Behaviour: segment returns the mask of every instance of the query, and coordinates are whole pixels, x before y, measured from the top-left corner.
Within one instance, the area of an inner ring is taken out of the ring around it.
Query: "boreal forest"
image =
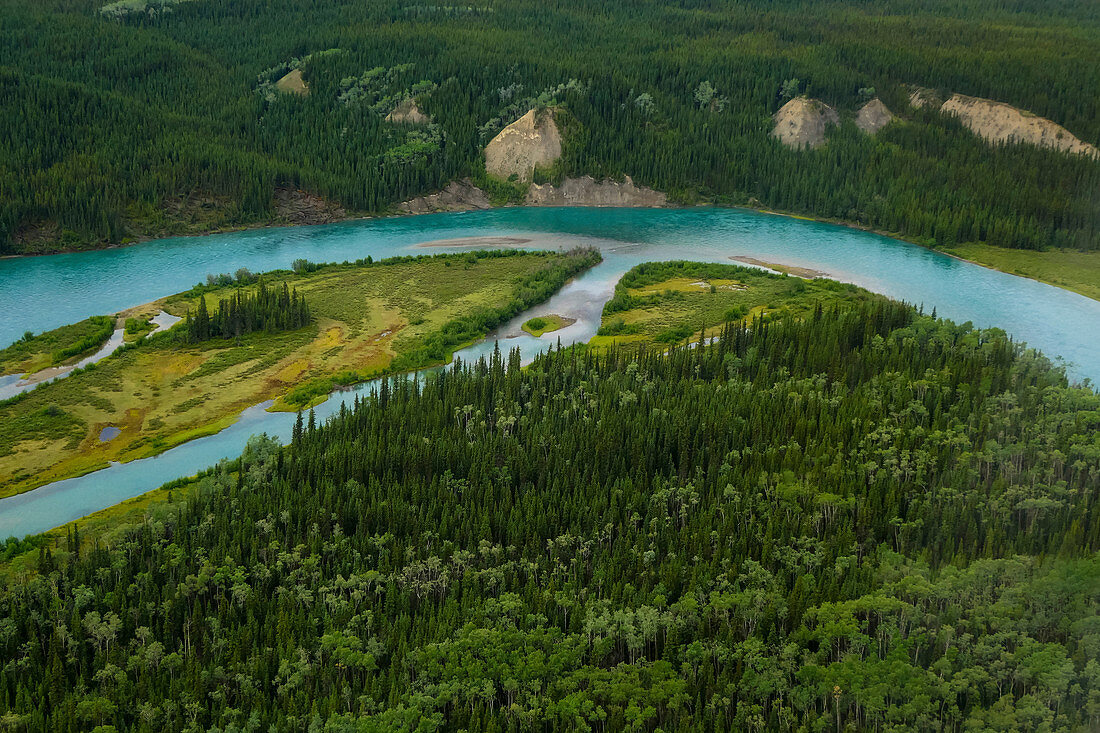
[[[58,551],[41,546],[32,572],[0,590],[0,720],[11,730],[76,731],[763,731],[1093,731],[1100,725],[1100,398],[997,330],[977,331],[878,297],[861,304],[727,324],[716,337],[670,350],[575,347],[553,351],[522,370],[517,351],[454,366],[420,380],[396,378],[322,425],[301,414],[288,446],[257,435],[240,458],[207,471],[168,515],[147,521],[108,546],[71,528]]]
[[[0,0],[0,328],[14,343],[0,350],[0,733],[1031,733],[1100,732],[1100,394],[1097,390],[1100,278],[1100,3],[1095,0],[465,0]]]
[[[1094,0],[707,0],[606,2],[602,0],[485,0],[459,5],[380,0],[0,0],[0,254],[38,253],[124,243],[151,236],[202,232],[268,222],[294,222],[295,201],[322,206],[331,218],[391,212],[395,204],[467,177],[492,191],[496,203],[516,199],[514,187],[486,176],[482,151],[490,138],[530,108],[551,106],[561,111],[564,155],[544,176],[630,177],[681,204],[712,203],[772,208],[838,220],[902,235],[923,244],[985,243],[1012,248],[1100,249],[1100,159],[1024,144],[990,143],[963,126],[956,117],[909,104],[913,87],[996,100],[1052,121],[1087,144],[1100,145],[1100,8]],[[821,100],[839,110],[839,123],[819,150],[791,150],[770,136],[773,113],[797,94]],[[881,99],[902,121],[866,136],[853,124],[854,111],[872,97]],[[408,126],[390,115],[414,99],[422,124]]]

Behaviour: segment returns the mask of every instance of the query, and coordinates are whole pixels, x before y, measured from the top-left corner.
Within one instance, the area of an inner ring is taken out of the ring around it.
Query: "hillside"
[[[562,156],[562,138],[552,109],[531,109],[518,119],[507,126],[490,141],[485,149],[485,166],[487,172],[504,179],[516,179],[527,182],[531,180],[536,167],[549,167]]]
[[[935,109],[944,114],[957,117],[962,124],[984,139],[994,143],[1024,143],[1057,150],[1070,154],[1100,159],[1100,151],[1094,146],[1080,140],[1062,126],[1027,111],[1018,109],[1005,103],[953,93],[945,102],[940,102],[935,93],[919,89],[912,93],[910,100],[914,107]]]
[[[32,559],[32,576],[0,591],[1,712],[7,724],[32,730],[453,730],[1091,730],[1096,724],[1100,506],[1097,491],[1100,396],[1070,387],[1050,363],[993,332],[979,332],[921,315],[908,306],[874,298],[729,325],[714,344],[670,352],[576,349],[554,352],[522,371],[515,353],[447,372],[418,386],[401,380],[319,427],[304,418],[287,448],[256,437],[239,461],[167,492],[173,508],[104,546],[69,531],[58,548],[11,544]],[[645,270],[630,281],[644,290]]]
[[[333,217],[281,217],[278,191],[299,191],[351,216],[382,213],[468,178],[485,188],[485,147],[531,108],[562,110],[561,156],[538,185],[589,176],[598,181],[631,179],[678,202],[750,205],[845,221],[937,245],[977,242],[1016,248],[1100,249],[1100,227],[1093,194],[1100,186],[1100,161],[1027,146],[996,148],[960,131],[960,118],[907,108],[910,83],[1007,103],[1060,126],[1084,144],[1100,144],[1100,18],[1087,0],[997,2],[949,3],[939,0],[869,5],[851,0],[652,3],[629,7],[589,2],[557,4],[518,0],[458,6],[265,0],[113,3],[103,11],[92,0],[61,4],[0,0],[0,46],[6,50],[0,71],[0,114],[10,134],[0,135],[0,255],[101,247],[174,232],[194,233],[283,221],[327,221]],[[769,121],[789,99],[805,96],[835,109],[842,123],[822,154],[791,151],[771,138]],[[871,97],[907,120],[866,137],[846,124]],[[522,190],[492,192],[492,201],[523,202]]]
[[[775,114],[772,135],[787,146],[796,149],[819,147],[824,144],[828,127],[838,125],[840,121],[839,116],[835,110],[821,101],[802,97],[797,97],[784,104]]]

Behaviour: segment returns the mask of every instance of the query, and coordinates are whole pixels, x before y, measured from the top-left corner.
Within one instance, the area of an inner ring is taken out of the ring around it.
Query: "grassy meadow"
[[[94,316],[74,324],[68,325],[37,335],[29,332],[21,339],[0,351],[0,375],[28,374],[67,362],[74,361],[96,350],[109,339],[114,329],[115,319],[108,316]]]
[[[555,314],[546,315],[533,317],[521,325],[522,330],[535,337],[539,337],[546,333],[554,332],[573,324],[576,319],[568,318]]]
[[[158,334],[64,380],[44,386],[0,404],[0,497],[13,495],[50,482],[100,469],[110,461],[126,461],[152,455],[185,441],[217,431],[232,423],[243,409],[268,399],[279,399],[278,408],[292,410],[307,406],[338,385],[360,381],[393,369],[413,368],[444,360],[456,348],[482,334],[481,325],[534,304],[561,286],[570,274],[593,264],[592,255],[534,252],[480,253],[428,256],[375,263],[327,265],[308,273],[281,272],[268,274],[268,282],[280,287],[283,281],[305,296],[314,319],[309,327],[282,333],[251,333],[234,340],[215,339],[194,345],[182,344],[173,331]],[[204,286],[157,301],[141,310],[148,313],[163,309],[180,317],[194,311],[200,297],[213,309],[236,289],[235,284],[218,287]],[[109,425],[121,429],[119,436],[101,443],[99,433]]]
[[[1100,252],[1057,249],[1039,251],[1035,250],[1010,249],[984,244],[962,244],[943,249],[948,254],[1012,274],[1034,279],[1073,291],[1090,298],[1100,300]]]
[[[788,312],[798,315],[811,313],[819,304],[824,307],[861,302],[878,296],[852,285],[824,279],[805,279],[743,266],[676,261],[638,265],[624,275],[616,287],[614,296],[605,306],[599,332],[589,343],[597,347],[620,343],[649,343],[671,345],[698,338],[704,329],[711,335],[727,322]]]

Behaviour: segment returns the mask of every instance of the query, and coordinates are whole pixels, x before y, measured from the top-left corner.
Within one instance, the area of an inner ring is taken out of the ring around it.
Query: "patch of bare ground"
[[[417,105],[416,99],[411,97],[404,100],[384,117],[386,122],[398,124],[407,124],[414,125],[427,124],[431,122],[431,117],[420,110]]]
[[[468,178],[460,181],[453,181],[442,190],[436,193],[417,197],[401,203],[396,207],[401,211],[414,214],[442,212],[448,212],[489,209],[491,205],[487,194],[475,185]]]
[[[935,91],[916,87],[910,96],[910,103],[917,108],[929,107],[954,116],[965,126],[980,137],[992,143],[1025,143],[1073,154],[1077,154],[1100,158],[1100,151],[1094,146],[1079,139],[1063,127],[1052,121],[999,101],[953,93],[944,103]]]
[[[345,220],[348,215],[346,210],[338,204],[311,193],[298,189],[282,187],[275,189],[273,199],[276,219],[291,224],[300,225],[330,223]]]
[[[554,118],[553,109],[531,109],[519,119],[506,127],[491,140],[485,149],[486,171],[505,180],[514,175],[521,181],[530,181],[536,166],[549,166],[559,159],[562,153],[562,138]]]
[[[588,175],[580,178],[565,179],[559,186],[549,185],[531,185],[524,204],[536,206],[597,206],[620,207],[663,207],[668,205],[667,194],[642,186],[637,186],[629,176],[625,176],[622,182],[611,180],[597,181]]]
[[[834,109],[821,101],[802,96],[790,100],[779,109],[775,115],[772,136],[781,141],[786,146],[797,149],[818,147],[824,144],[826,131],[829,125],[839,124],[839,116]]]
[[[309,90],[307,83],[302,79],[302,73],[300,69],[294,69],[277,81],[275,85],[280,92],[302,96],[308,96]]]
[[[825,277],[829,277],[828,273],[804,267],[788,265],[764,261],[753,257],[745,256],[731,256],[729,259],[766,268],[775,271],[784,273],[805,279],[811,279]]]

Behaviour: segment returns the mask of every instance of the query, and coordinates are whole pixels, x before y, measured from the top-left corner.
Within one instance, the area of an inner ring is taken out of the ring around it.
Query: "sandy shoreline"
[[[750,256],[731,256],[729,259],[740,262],[767,268],[775,271],[782,272],[805,279],[812,279],[817,278],[830,277],[829,273],[804,267],[764,261]]]
[[[468,247],[483,247],[502,248],[521,247],[530,244],[533,240],[527,238],[503,236],[472,236],[422,242],[415,245],[416,247],[429,248]]]

